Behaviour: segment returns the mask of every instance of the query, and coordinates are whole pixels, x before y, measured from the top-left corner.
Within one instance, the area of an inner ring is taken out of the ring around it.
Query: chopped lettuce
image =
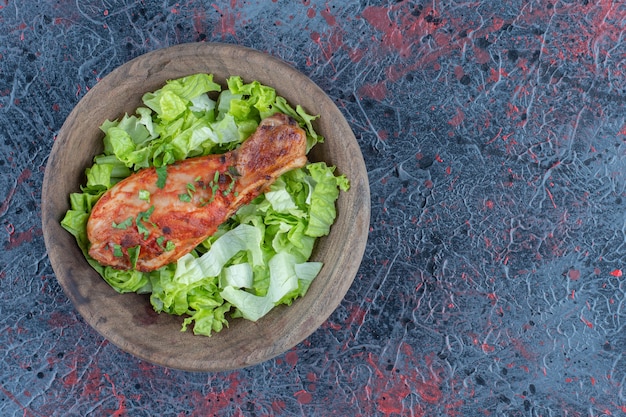
[[[328,234],[330,228],[336,217],[336,212],[334,204],[339,194],[339,189],[346,191],[350,185],[344,176],[337,177],[333,174],[334,168],[328,168],[324,162],[309,165],[309,171],[315,184],[310,197],[310,207],[309,211],[310,219],[306,231],[307,236],[321,237]]]
[[[104,151],[85,172],[87,180],[81,191],[70,195],[70,208],[60,224],[75,237],[86,259],[111,287],[120,293],[135,292],[148,295],[155,311],[185,316],[181,330],[185,331],[191,324],[194,333],[208,336],[228,326],[228,318],[240,317],[256,321],[280,304],[290,305],[294,299],[304,296],[313,280],[322,268],[322,263],[309,261],[316,238],[327,234],[336,217],[335,203],[341,190],[347,191],[350,183],[345,176],[334,174],[334,168],[322,162],[312,163],[284,174],[265,193],[243,207],[191,253],[181,257],[178,261],[148,273],[131,270],[120,270],[100,265],[89,256],[86,226],[92,208],[105,191],[134,171],[153,166],[159,169],[176,161],[191,157],[225,152],[235,148],[252,134],[262,119],[280,111],[292,117],[306,130],[308,150],[325,139],[314,131],[312,122],[317,116],[308,115],[300,105],[294,108],[272,88],[255,81],[246,84],[236,75],[227,79],[227,90],[222,90],[210,74],[196,74],[170,81],[159,90],[143,95],[143,105],[132,115],[127,114],[118,120],[104,122],[100,128],[104,134]]]

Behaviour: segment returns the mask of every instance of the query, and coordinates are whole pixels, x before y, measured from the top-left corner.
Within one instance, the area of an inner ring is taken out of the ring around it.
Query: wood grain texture
[[[325,93],[305,76],[284,62],[252,49],[225,44],[196,43],[180,45],[152,52],[132,60],[113,71],[88,92],[70,114],[59,133],[48,160],[42,189],[42,217],[44,237],[49,257],[59,283],[84,319],[104,337],[122,349],[140,358],[166,367],[194,371],[216,371],[234,369],[260,363],[284,352],[302,341],[318,328],[338,306],[354,280],[366,246],[370,214],[369,186],[364,161],[353,133],[340,111]],[[224,85],[228,75],[240,75],[245,82],[257,80],[274,88],[293,105],[299,104],[310,113],[320,115],[314,126],[326,139],[325,143],[317,145],[309,156],[314,161],[322,160],[337,167],[338,173],[347,175],[351,182],[351,190],[341,193],[337,205],[338,217],[329,235],[318,240],[311,260],[322,261],[325,265],[305,296],[288,307],[277,307],[256,323],[240,319],[230,320],[230,327],[210,337],[198,336],[180,330],[183,318],[152,312],[147,296],[132,294],[119,295],[88,265],[73,237],[59,225],[69,205],[69,193],[79,191],[79,185],[84,182],[84,169],[92,164],[92,158],[102,152],[102,134],[98,127],[104,120],[120,118],[124,113],[132,113],[140,105],[142,94],[158,89],[168,80],[200,72],[214,73],[215,81]]]

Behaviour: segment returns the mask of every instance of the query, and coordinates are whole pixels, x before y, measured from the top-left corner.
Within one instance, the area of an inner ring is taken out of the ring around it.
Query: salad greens
[[[119,293],[133,292],[150,294],[150,302],[156,311],[185,316],[181,331],[193,324],[193,333],[209,336],[228,325],[228,316],[256,321],[277,305],[290,304],[295,298],[303,296],[322,267],[322,263],[309,261],[316,238],[327,234],[336,217],[335,204],[340,192],[349,190],[349,180],[322,162],[311,163],[282,175],[268,191],[237,211],[235,215],[219,227],[217,232],[176,262],[149,273],[102,266],[88,255],[87,222],[92,208],[103,193],[122,179],[141,168],[156,167],[160,182],[165,183],[165,166],[185,158],[225,152],[235,148],[252,134],[262,119],[280,111],[294,118],[305,129],[307,136],[307,151],[325,139],[316,133],[311,123],[316,117],[308,114],[299,105],[294,108],[272,88],[255,81],[246,84],[238,75],[227,79],[228,88],[223,91],[210,74],[196,74],[167,82],[160,90],[143,95],[143,106],[115,121],[106,121],[100,127],[104,134],[104,152],[94,158],[94,164],[85,170],[87,181],[79,193],[70,194],[70,208],[60,224],[75,237],[89,264]],[[115,227],[124,228],[124,221]]]

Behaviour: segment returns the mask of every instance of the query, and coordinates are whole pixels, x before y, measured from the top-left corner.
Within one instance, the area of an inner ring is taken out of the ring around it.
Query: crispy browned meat
[[[242,206],[248,203],[262,193],[282,174],[292,169],[304,166],[306,162],[306,135],[294,120],[280,113],[264,119],[254,134],[237,149],[226,154],[192,158],[167,166],[164,183],[159,185],[159,172],[154,168],[141,170],[115,185],[102,196],[94,207],[87,225],[87,232],[90,243],[89,255],[100,263],[120,269],[130,269],[136,256],[135,269],[146,272],[154,270],[173,262],[193,250],[196,246],[215,232],[218,226],[224,222]]]

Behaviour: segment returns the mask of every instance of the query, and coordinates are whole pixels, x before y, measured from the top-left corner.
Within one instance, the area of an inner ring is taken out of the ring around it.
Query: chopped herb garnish
[[[117,244],[114,244],[113,247],[113,255],[116,257],[122,257],[123,255],[122,249],[121,245]]]
[[[187,189],[187,194],[189,195],[190,199],[193,198],[193,193],[195,193],[196,189],[193,183],[187,183],[186,187]]]
[[[120,229],[124,230],[131,226],[132,224],[132,217],[127,218],[127,219],[120,223],[112,222],[112,227],[116,229]]]
[[[197,176],[194,180],[194,182],[200,182],[201,180],[201,176]]]
[[[219,177],[220,175],[219,171],[216,171],[214,175],[213,182],[216,183],[219,181]]]
[[[223,191],[223,195],[225,196],[229,194],[233,189],[236,181],[232,176],[230,176],[231,180],[231,181],[228,187]]]
[[[131,247],[127,249],[128,254],[131,265],[134,270],[136,268],[136,264],[139,256],[140,250],[140,245],[136,245],[138,246]]]
[[[214,194],[208,199],[210,200],[201,200],[201,202],[200,206],[203,207],[207,205],[208,204],[212,203],[215,199],[215,194],[216,190],[214,188],[213,192]]]
[[[149,201],[150,199],[150,192],[147,190],[140,190],[139,193],[139,199],[145,201]]]
[[[144,240],[148,238],[150,233],[149,229],[142,223],[138,221],[137,224],[137,228],[139,233],[144,235],[143,236]]]
[[[148,238],[150,234],[150,232],[143,222],[146,222],[155,226],[154,223],[149,222],[149,218],[154,210],[154,206],[152,206],[145,212],[141,212],[137,215],[136,222],[138,232],[143,235],[144,240]]]
[[[233,177],[237,177],[240,176],[240,175],[235,166],[229,166],[228,169],[229,174]]]
[[[167,166],[163,166],[156,168],[157,178],[157,182],[156,184],[158,188],[163,189],[165,186],[167,175]]]
[[[165,246],[162,245],[165,241],[165,237],[163,236],[159,236],[156,240],[157,245],[162,249],[165,251],[170,251],[174,249],[175,248],[175,244],[173,242],[169,241],[166,242]]]
[[[142,216],[142,219],[147,221],[154,211],[155,207],[153,206],[151,206],[148,210],[144,212],[140,212],[139,215]]]
[[[180,201],[187,202],[191,202],[193,198],[193,194],[196,192],[196,188],[194,184],[192,183],[187,183],[186,185],[187,193],[185,194],[179,194],[179,197]]]
[[[156,240],[156,242],[159,247],[159,248],[164,250],[166,248],[163,245],[163,244],[165,240],[165,236],[159,236]]]

